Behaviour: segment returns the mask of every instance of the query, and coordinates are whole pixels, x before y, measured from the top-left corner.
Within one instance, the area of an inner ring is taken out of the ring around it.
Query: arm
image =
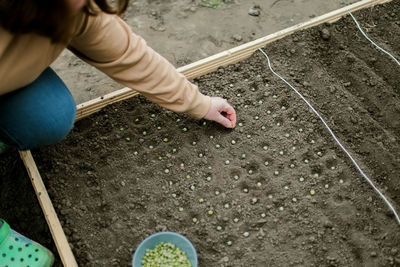
[[[70,49],[81,58],[85,61],[99,69],[118,82],[126,86],[136,90],[152,101],[168,109],[178,112],[186,112],[197,118],[216,119],[208,113],[216,108],[212,104],[211,98],[200,93],[197,87],[191,83],[181,74],[176,71],[175,67],[148,46],[144,40],[139,36],[131,32],[129,26],[118,16],[101,13],[97,16],[87,16],[82,24],[80,33],[75,36],[70,44]],[[231,126],[235,124],[232,122]]]

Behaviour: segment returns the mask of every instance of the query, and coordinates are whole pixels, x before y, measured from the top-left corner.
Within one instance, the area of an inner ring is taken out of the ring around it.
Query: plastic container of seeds
[[[132,267],[142,267],[143,260],[146,256],[147,251],[149,255],[149,250],[151,250],[150,253],[156,251],[156,247],[164,246],[168,245],[170,247],[174,246],[180,252],[185,252],[186,256],[192,267],[198,267],[198,262],[197,253],[194,247],[190,241],[184,236],[174,232],[160,232],[151,235],[141,242],[135,252],[133,256]]]

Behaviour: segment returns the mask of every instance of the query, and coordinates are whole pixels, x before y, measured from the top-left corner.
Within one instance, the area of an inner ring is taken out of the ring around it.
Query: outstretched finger
[[[228,104],[227,105],[223,111],[223,112],[227,114],[226,115],[225,117],[231,122],[231,126],[230,127],[234,128],[236,125],[236,112],[234,108]]]

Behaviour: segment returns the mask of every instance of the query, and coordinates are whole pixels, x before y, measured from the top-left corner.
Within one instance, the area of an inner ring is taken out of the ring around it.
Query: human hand
[[[236,112],[234,108],[224,99],[220,97],[211,97],[211,104],[208,112],[205,116],[204,118],[208,120],[215,121],[224,126],[228,128],[234,128],[236,125]]]

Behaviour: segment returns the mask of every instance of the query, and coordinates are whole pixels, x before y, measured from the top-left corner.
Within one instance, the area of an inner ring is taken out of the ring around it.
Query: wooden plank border
[[[293,33],[302,30],[328,22],[332,22],[336,21],[350,12],[355,12],[355,11],[392,1],[390,0],[363,0],[353,4],[331,12],[308,21],[288,28],[266,36],[253,41],[217,54],[185,66],[177,69],[189,79],[193,79],[214,71],[223,66],[236,63],[249,57],[259,48]],[[48,194],[34,160],[30,151],[21,151],[20,156],[25,165],[40,204],[54,240],[61,259],[65,267],[76,267],[78,266],[61,225]],[[101,97],[77,105],[77,110],[76,121],[99,111],[103,108],[111,104],[130,98],[139,94],[139,93],[129,88],[123,88]]]
[[[99,111],[106,106],[116,102],[122,101],[122,100],[130,98],[139,94],[139,93],[129,88],[125,87],[125,88],[115,91],[106,95],[102,97],[99,97],[81,104],[77,104],[77,109],[76,120],[78,120],[88,116]]]
[[[297,31],[303,30],[327,22],[332,22],[336,21],[350,12],[354,12],[361,9],[392,1],[390,0],[363,0],[353,4],[328,13],[310,20],[285,29],[236,47],[190,64],[176,69],[190,79],[196,78],[214,71],[220,67],[235,63],[250,57],[257,49],[277,40],[289,35]],[[90,115],[113,103],[138,95],[139,94],[132,89],[128,88],[124,88],[114,92],[78,105],[77,110],[76,121]]]
[[[78,266],[68,242],[64,232],[54,208],[51,201],[39,172],[36,165],[32,155],[30,151],[20,151],[19,154],[24,163],[39,202],[50,230],[60,256],[62,262],[64,266],[71,267],[76,267]]]

